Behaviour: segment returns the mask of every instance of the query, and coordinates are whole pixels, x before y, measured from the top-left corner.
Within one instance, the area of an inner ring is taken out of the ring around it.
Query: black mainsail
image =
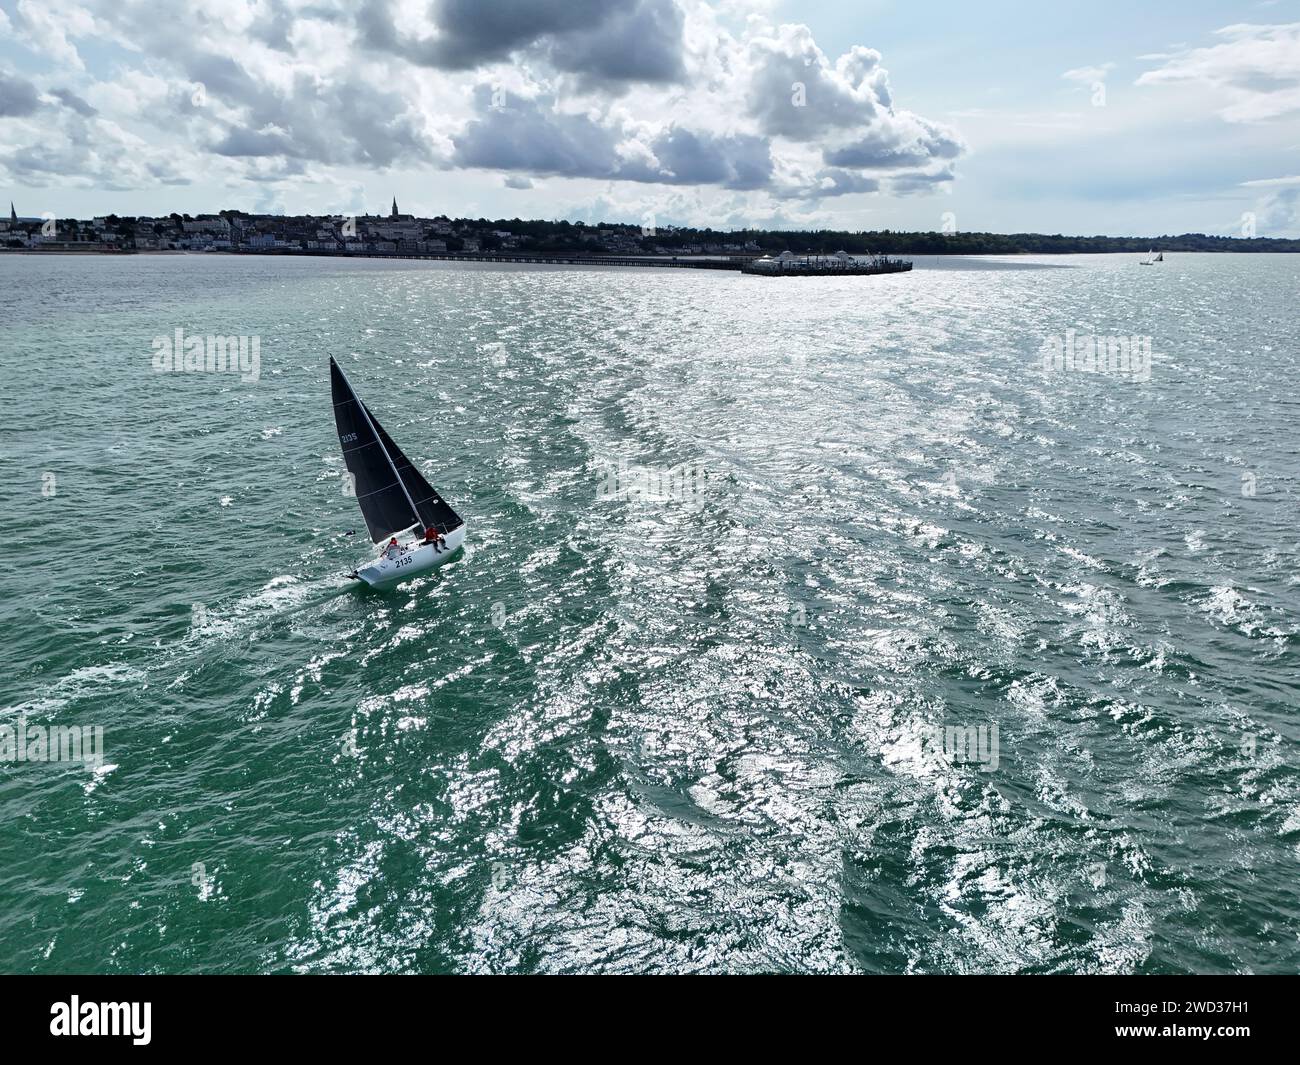
[[[352,388],[343,372],[331,356],[331,388],[337,429],[345,463],[354,480],[355,493],[372,541],[378,543],[416,524],[446,532],[463,524],[462,519],[438,494],[382,428]]]

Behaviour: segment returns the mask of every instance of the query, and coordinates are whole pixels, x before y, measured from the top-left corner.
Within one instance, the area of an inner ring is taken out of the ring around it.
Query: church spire
[[[10,222],[17,222],[17,217],[13,202],[11,200],[11,213]]]
[[[396,199],[394,197],[392,202],[391,215],[392,218],[398,218],[398,207]]]

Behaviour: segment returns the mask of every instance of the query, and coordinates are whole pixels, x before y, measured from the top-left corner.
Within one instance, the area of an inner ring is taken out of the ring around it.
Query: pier
[[[258,248],[240,248],[230,250],[229,255],[316,256],[344,259],[365,258],[545,265],[670,268],[740,271],[755,255],[741,255],[710,258],[696,258],[657,256],[601,256],[534,253],[520,254],[485,252],[442,252],[368,251],[350,252],[322,249]]]
[[[228,254],[280,256],[316,256],[346,259],[359,258],[499,263],[503,264],[720,270],[767,276],[818,276],[887,274],[911,271],[913,264],[909,261],[880,256],[858,259],[841,251],[832,256],[811,255],[797,256],[787,251],[775,257],[747,254],[710,257],[650,256],[607,256],[549,253],[361,251],[353,252],[322,249],[275,248],[236,248]]]
[[[890,259],[886,256],[873,256],[860,260],[841,251],[832,256],[812,255],[797,256],[787,251],[775,257],[763,256],[742,264],[741,268],[744,273],[766,276],[813,276],[870,275],[906,272],[912,269],[912,262],[899,259]]]

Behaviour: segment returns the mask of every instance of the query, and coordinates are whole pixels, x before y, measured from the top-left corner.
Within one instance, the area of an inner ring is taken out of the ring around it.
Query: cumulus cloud
[[[39,94],[31,83],[19,77],[8,75],[0,70],[0,117],[9,116],[26,116],[34,113],[40,106]]]
[[[194,9],[138,0],[17,0],[12,32],[57,69],[45,86],[12,75],[0,80],[0,119],[15,124],[49,109],[59,120],[5,128],[3,165],[13,179],[79,182],[94,173],[110,187],[181,179],[167,158],[258,186],[309,178],[328,182],[330,168],[434,168],[496,171],[510,188],[527,189],[535,177],[697,188],[782,203],[894,191],[919,193],[953,179],[952,163],[966,150],[956,131],[898,106],[879,52],[857,45],[834,60],[821,51],[807,27],[751,20],[734,33],[717,11],[696,0],[367,0],[350,10],[315,0],[249,0]],[[111,41],[122,54],[85,68],[95,53],[77,47],[90,38]],[[131,138],[149,149],[130,159]]]
[[[98,29],[96,21],[88,10],[69,0],[17,0],[11,25],[20,39],[26,41],[40,54],[63,67],[75,70],[84,70],[84,64],[72,38],[93,36]]]
[[[886,71],[880,66],[880,53],[856,46],[833,66],[819,49],[807,27],[786,25],[771,33],[754,38],[749,45],[751,73],[747,96],[749,110],[765,133],[807,142],[834,131],[869,125],[888,112],[892,102]]]
[[[1197,83],[1213,89],[1227,103],[1217,111],[1221,117],[1230,122],[1260,122],[1300,113],[1300,23],[1274,25],[1235,24],[1215,31],[1221,42],[1210,46],[1185,50],[1171,56],[1159,68],[1142,73],[1136,84],[1152,86]]]
[[[584,89],[617,87],[621,82],[669,83],[681,80],[685,73],[682,55],[683,13],[673,0],[640,0],[629,4],[604,4],[604,18],[597,26],[557,37],[551,42],[547,57],[558,70],[577,74]]]
[[[590,178],[671,184],[717,185],[735,189],[757,189],[766,186],[774,169],[767,140],[754,135],[719,135],[670,125],[653,134],[616,119],[601,122],[584,113],[568,113],[558,109],[553,98],[543,96],[532,99],[509,97],[509,103],[495,103],[491,86],[478,86],[479,115],[454,137],[453,165],[554,176]]]
[[[1300,229],[1300,186],[1290,185],[1279,188],[1267,195],[1259,205],[1257,212],[1260,235],[1292,234]]]
[[[746,190],[762,188],[768,184],[773,170],[770,146],[765,138],[752,135],[718,135],[671,126],[651,141],[651,149],[659,166],[651,179],[668,183],[718,185],[731,189]]]
[[[113,191],[189,184],[194,167],[193,153],[181,153],[152,145],[111,122],[96,118],[88,119],[73,110],[61,108],[25,121],[13,128],[12,146],[0,147],[0,168],[9,174],[13,183],[37,187],[68,185]]]
[[[958,137],[947,128],[911,114],[903,114],[873,126],[862,136],[842,146],[825,152],[825,160],[831,166],[867,169],[895,170],[923,168],[933,162],[956,159],[965,149]]]
[[[749,43],[750,75],[747,97],[749,111],[766,134],[802,143],[820,145],[824,166],[802,192],[808,195],[839,195],[878,189],[878,172],[914,170],[924,177],[932,166],[954,160],[966,150],[961,138],[950,128],[895,107],[888,76],[877,51],[856,45],[832,64],[819,48],[807,27],[787,25],[754,37]],[[944,167],[945,180],[952,177],[950,169]]]
[[[774,193],[778,198],[786,200],[801,199],[817,199],[857,193],[874,193],[882,187],[880,179],[849,170],[837,168],[824,168],[816,172],[811,182],[778,188]]]
[[[1293,234],[1300,230],[1300,175],[1287,175],[1273,178],[1250,180],[1240,183],[1243,188],[1260,189],[1263,194],[1253,207],[1259,236],[1281,236]]]
[[[945,185],[953,180],[955,175],[951,167],[942,167],[931,171],[917,171],[893,176],[888,183],[892,194],[903,196],[933,192],[937,187]]]
[[[1108,62],[1102,64],[1077,68],[1065,71],[1062,75],[1062,79],[1078,82],[1089,85],[1096,82],[1103,81],[1114,67],[1114,63]]]
[[[544,57],[558,70],[579,74],[592,85],[633,81],[664,82],[677,80],[683,75],[682,50],[683,13],[674,0],[492,0],[434,0],[427,33],[410,34],[397,27],[393,0],[365,0],[356,18],[363,42],[373,49],[397,55],[413,63],[449,70],[472,70],[522,52]]]
[[[75,93],[70,90],[59,88],[51,90],[50,95],[56,99],[59,103],[85,117],[93,117],[98,114],[97,110]]]
[[[612,178],[619,176],[623,163],[616,148],[622,137],[617,129],[600,123],[584,113],[571,114],[555,111],[553,98],[523,99],[511,96],[506,104],[493,104],[491,86],[480,86],[477,91],[481,115],[468,123],[454,138],[454,165],[559,176]]]
[[[333,165],[389,166],[434,163],[445,140],[431,128],[432,117],[401,83],[350,60],[342,28],[331,14],[310,6],[294,11],[279,0],[259,0],[249,7],[233,6],[220,17],[178,12],[161,21],[151,0],[118,0],[106,4],[100,22],[111,23],[117,36],[143,50],[152,61],[119,77],[129,91],[115,94],[112,83],[100,83],[91,97],[132,112],[132,118],[169,133],[184,131],[195,148],[228,158],[255,160],[276,156]],[[300,33],[308,40],[289,62],[280,51]]]

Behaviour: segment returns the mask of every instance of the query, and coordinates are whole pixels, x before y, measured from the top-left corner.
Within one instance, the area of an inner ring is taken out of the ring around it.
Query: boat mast
[[[418,510],[409,492],[370,417],[368,410],[365,405],[359,398],[344,371],[339,366],[339,371],[360,408],[369,428],[374,435],[375,441],[384,455],[411,509],[415,524],[422,524]]]

